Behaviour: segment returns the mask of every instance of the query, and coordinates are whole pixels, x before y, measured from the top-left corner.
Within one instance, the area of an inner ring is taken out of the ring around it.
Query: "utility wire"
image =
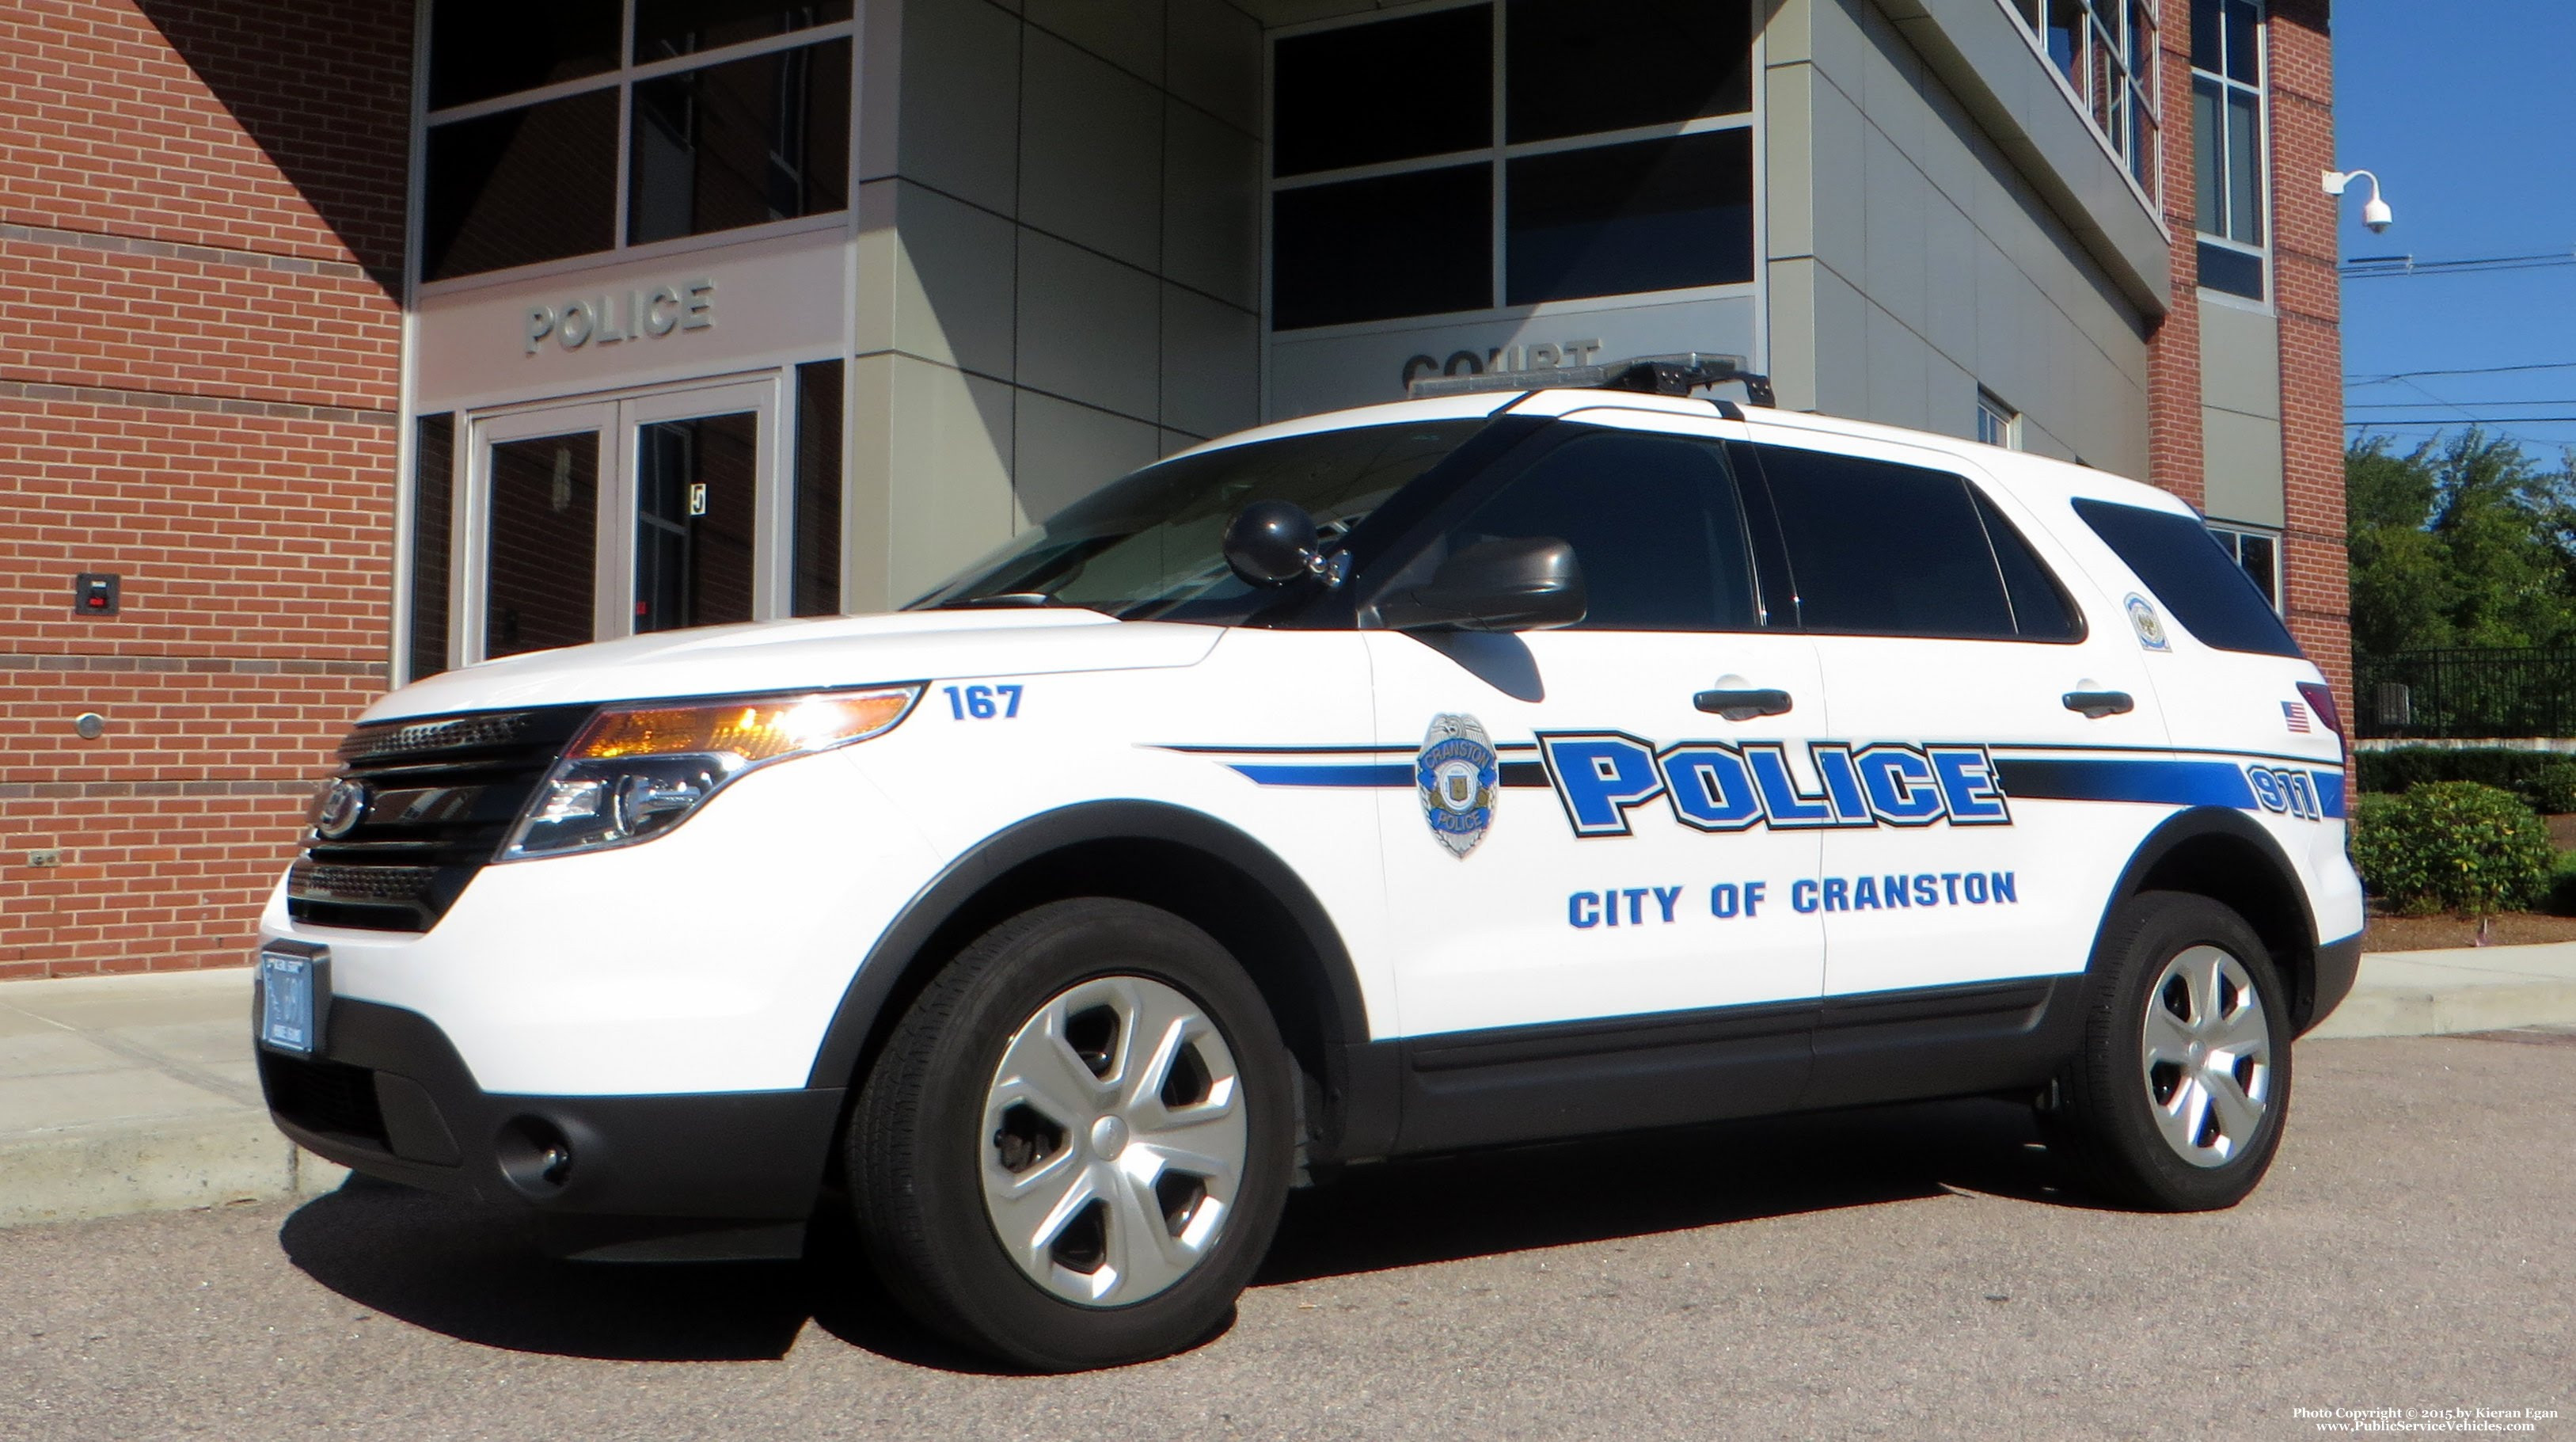
[[[2576,369],[2576,361],[2463,368],[2427,369],[2379,375],[2346,374],[2343,379],[2347,385],[2369,385],[2425,377],[2461,375],[2481,375],[2564,369]]]
[[[2576,249],[2562,252],[2425,261],[2410,255],[2358,257],[2341,264],[2338,275],[2349,278],[2377,278],[2420,277],[2512,271],[2576,266]]]

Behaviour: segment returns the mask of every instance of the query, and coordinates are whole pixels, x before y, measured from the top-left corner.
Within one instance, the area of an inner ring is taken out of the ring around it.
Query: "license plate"
[[[259,956],[258,981],[260,994],[259,1037],[261,1044],[280,1051],[309,1055],[319,1050],[322,1020],[327,1003],[327,953],[317,948],[310,954],[265,949]]]

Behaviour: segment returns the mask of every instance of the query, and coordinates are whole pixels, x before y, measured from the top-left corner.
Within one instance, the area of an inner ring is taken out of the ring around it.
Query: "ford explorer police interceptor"
[[[1262,1258],[1291,1185],[1357,1160],[1772,1113],[1980,1093],[2035,1099],[2055,1150],[2100,1194],[2151,1210],[2224,1208],[2257,1184],[2280,1141],[2296,1037],[2349,990],[2364,912],[2345,850],[2343,748],[2332,695],[2261,596],[2174,497],[2091,470],[1936,436],[1711,400],[1726,365],[1692,356],[1597,368],[1590,387],[1476,379],[1436,396],[1269,426],[1195,448],[1108,485],[897,614],[663,633],[495,661],[405,687],[363,716],[263,923],[257,1027],[267,1101],[298,1143],[371,1175],[591,1223],[559,1247],[596,1258],[794,1256],[818,1207],[846,1208],[890,1291],[928,1326],[1022,1365],[1066,1369],[1156,1356],[1209,1335]]]

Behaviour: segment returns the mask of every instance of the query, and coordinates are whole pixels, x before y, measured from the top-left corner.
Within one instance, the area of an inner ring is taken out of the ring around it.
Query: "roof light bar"
[[[1602,389],[1680,396],[1730,381],[1743,383],[1749,403],[1768,407],[1776,403],[1768,376],[1744,370],[1745,360],[1741,355],[1688,352],[1628,358],[1599,364],[1418,378],[1408,384],[1408,396],[1415,399],[1485,392],[1573,388]]]

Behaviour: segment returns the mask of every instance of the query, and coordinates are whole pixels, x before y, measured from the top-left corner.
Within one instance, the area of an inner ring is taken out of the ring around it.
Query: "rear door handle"
[[[2061,700],[2066,709],[2078,712],[2090,719],[2102,719],[2109,716],[2130,713],[2135,709],[2131,694],[2120,691],[2074,691],[2065,694]]]
[[[1694,696],[1694,705],[1698,710],[1719,715],[1730,721],[1743,721],[1759,717],[1786,714],[1792,710],[1792,698],[1786,691],[1777,689],[1720,689],[1697,692]]]

